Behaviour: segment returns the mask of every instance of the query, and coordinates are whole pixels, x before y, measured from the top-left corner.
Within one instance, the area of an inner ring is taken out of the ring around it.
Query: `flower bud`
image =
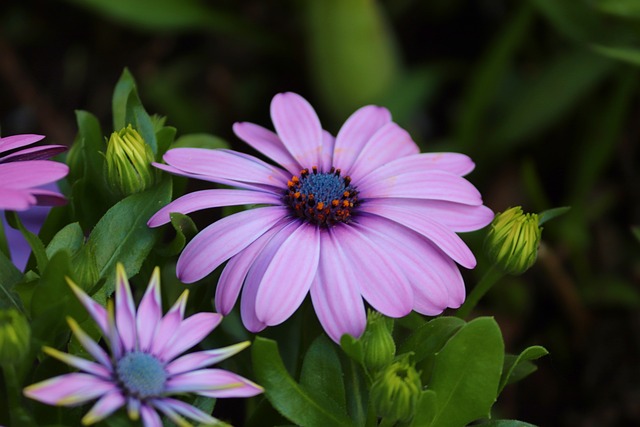
[[[14,309],[5,309],[0,311],[0,365],[10,365],[19,363],[29,350],[31,333],[30,326],[26,318],[18,311]]]
[[[153,185],[155,180],[155,172],[150,163],[154,161],[153,152],[133,126],[129,125],[118,132],[112,133],[109,139],[106,154],[106,174],[108,184],[114,192],[124,195],[128,195],[140,192]]]
[[[485,239],[485,249],[492,261],[505,272],[515,275],[523,273],[535,263],[542,230],[539,226],[539,219],[537,214],[523,214],[521,207],[513,207],[497,215],[492,222],[490,230]]]
[[[377,415],[391,421],[396,421],[407,422],[411,420],[414,414],[417,401],[419,399],[422,389],[420,373],[416,371],[413,361],[411,360],[412,354],[407,354],[386,367],[376,378],[372,385],[370,395],[371,403]]]
[[[367,318],[367,326],[364,334],[361,339],[363,344],[364,360],[365,365],[369,371],[373,372],[378,371],[384,368],[392,362],[395,355],[395,344],[391,334],[392,320],[386,318],[376,311],[369,311]]]

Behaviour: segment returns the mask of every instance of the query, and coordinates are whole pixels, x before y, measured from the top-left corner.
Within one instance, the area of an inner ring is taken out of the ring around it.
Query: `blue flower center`
[[[143,399],[149,397],[160,395],[163,391],[167,376],[162,363],[158,359],[151,355],[138,351],[134,351],[126,354],[117,362],[116,369],[117,376],[123,387],[133,396]]]
[[[347,223],[352,219],[353,210],[358,204],[358,192],[352,184],[349,176],[341,176],[341,170],[332,168],[329,172],[318,172],[317,167],[313,167],[311,171],[304,169],[300,172],[300,176],[294,176],[289,180],[287,189],[284,196],[284,200],[294,215],[316,225],[324,227],[330,227],[340,222]]]

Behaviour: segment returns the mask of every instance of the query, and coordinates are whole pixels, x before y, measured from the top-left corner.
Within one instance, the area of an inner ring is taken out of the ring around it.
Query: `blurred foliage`
[[[472,156],[478,165],[471,177],[495,212],[520,204],[529,212],[570,205],[569,212],[546,226],[538,264],[525,276],[507,280],[490,293],[478,312],[495,314],[503,332],[506,350],[514,353],[534,343],[542,344],[553,357],[540,361],[538,374],[506,391],[493,410],[503,418],[523,419],[539,425],[583,426],[588,425],[624,426],[640,423],[637,401],[640,379],[640,248],[637,239],[640,222],[640,86],[640,3],[636,0],[392,0],[324,0],[237,1],[11,0],[0,3],[0,124],[3,135],[42,132],[50,143],[72,144],[77,126],[90,144],[103,143],[104,130],[118,124],[124,111],[110,111],[112,88],[126,66],[137,79],[137,91],[149,110],[168,117],[167,124],[179,130],[177,144],[216,146],[231,146],[247,151],[231,133],[231,124],[242,119],[269,126],[268,103],[276,92],[290,90],[301,93],[319,107],[326,128],[334,133],[350,112],[366,103],[385,104],[422,147],[431,151],[462,151]],[[46,262],[61,239],[78,241],[78,258],[87,245],[78,240],[79,227],[86,232],[106,212],[99,200],[76,224],[50,242],[39,273],[56,274]],[[177,244],[184,244],[183,231],[193,227],[176,216]],[[70,193],[89,191],[103,184],[76,182]],[[220,403],[216,410],[233,419],[236,403]],[[15,272],[0,258],[11,294]],[[283,352],[287,369],[296,364],[297,350]],[[466,239],[478,254],[482,233],[473,233]],[[154,132],[150,121],[143,124],[150,136],[173,139]],[[65,257],[57,268],[71,270],[74,263]],[[484,271],[464,272],[472,284]],[[240,328],[227,327],[229,337],[244,335]],[[143,203],[125,200],[111,209],[131,209],[126,203]],[[89,168],[98,181],[99,162]],[[104,263],[98,273],[103,278],[110,266]],[[149,268],[132,261],[135,270]]]

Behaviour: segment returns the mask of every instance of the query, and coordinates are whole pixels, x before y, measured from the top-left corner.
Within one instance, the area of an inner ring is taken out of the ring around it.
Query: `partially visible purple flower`
[[[22,148],[41,140],[45,136],[28,134],[0,138],[0,210],[6,210],[23,211],[35,205],[60,205],[66,202],[65,198],[57,192],[40,188],[43,185],[54,182],[68,175],[68,166],[62,163],[45,160],[64,151],[66,147],[62,145],[48,145],[29,148]]]
[[[393,121],[387,109],[371,105],[359,109],[346,121],[335,138],[323,129],[313,108],[306,100],[294,93],[280,93],[271,102],[271,116],[277,133],[251,123],[235,123],[234,131],[238,137],[282,167],[276,167],[253,156],[234,151],[179,148],[167,151],[163,157],[166,164],[154,164],[159,168],[175,174],[232,186],[238,188],[197,191],[179,198],[157,212],[147,223],[153,228],[169,222],[171,212],[189,213],[197,210],[232,205],[267,205],[231,215],[209,226],[192,239],[181,254],[177,264],[177,275],[183,282],[190,283],[201,279],[228,260],[219,280],[215,297],[216,309],[224,314],[230,312],[242,290],[241,315],[246,328],[254,332],[286,321],[309,293],[320,323],[335,342],[344,334],[360,336],[365,328],[366,318],[363,298],[378,311],[390,317],[403,317],[413,310],[426,315],[437,315],[447,307],[458,308],[465,299],[465,287],[456,263],[471,269],[476,263],[474,255],[456,233],[476,230],[490,223],[494,213],[483,204],[480,193],[464,176],[473,170],[474,164],[469,157],[456,153],[421,153],[409,134]]]
[[[191,393],[213,398],[236,397],[250,397],[263,392],[261,387],[242,377],[225,370],[203,368],[230,357],[248,346],[248,341],[224,348],[194,352],[180,356],[185,351],[197,344],[219,324],[222,318],[221,314],[201,312],[184,319],[188,290],[183,293],[166,315],[162,316],[159,267],[155,269],[136,313],[130,287],[123,266],[118,263],[115,303],[115,310],[110,300],[106,310],[69,280],[70,286],[98,325],[110,349],[110,355],[82,330],[73,319],[68,319],[72,332],[93,358],[94,362],[44,346],[46,353],[82,371],[66,374],[26,387],[23,393],[30,398],[52,405],[75,406],[98,398],[97,402],[81,421],[85,425],[93,424],[107,417],[119,408],[126,406],[129,417],[134,420],[141,418],[145,427],[162,427],[158,410],[178,425],[189,425],[183,417],[187,417],[200,423],[215,424],[218,420],[191,405],[170,396]]]

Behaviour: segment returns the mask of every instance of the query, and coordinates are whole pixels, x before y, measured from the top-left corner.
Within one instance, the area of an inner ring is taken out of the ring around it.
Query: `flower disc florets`
[[[358,192],[351,184],[351,178],[347,176],[342,177],[340,169],[331,168],[329,172],[319,172],[317,167],[313,167],[311,171],[304,169],[300,172],[300,177],[294,175],[288,183],[288,187],[285,193],[284,200],[296,216],[306,220],[311,223],[319,226],[328,227],[340,222],[348,223],[351,219],[353,210],[358,204]]]
[[[117,362],[116,371],[118,379],[126,390],[137,397],[143,399],[149,397],[160,395],[163,391],[167,376],[162,363],[152,355],[137,351],[128,353]]]

